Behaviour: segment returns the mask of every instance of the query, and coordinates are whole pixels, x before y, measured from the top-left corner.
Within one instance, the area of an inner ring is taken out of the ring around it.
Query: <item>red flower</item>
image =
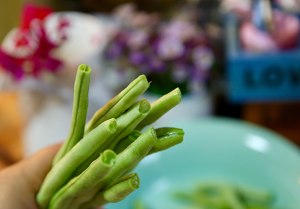
[[[35,6],[37,5],[31,4],[25,4],[24,8],[23,8],[21,20],[21,24],[20,28],[23,29],[28,30],[30,27],[31,22],[35,19],[42,20],[50,14],[54,12],[53,11],[51,8],[47,7]]]
[[[52,12],[52,9],[43,7],[39,7],[29,4],[24,7],[21,27],[14,33],[9,34],[7,41],[13,43],[7,45],[10,47],[4,47],[0,49],[0,66],[11,74],[16,80],[20,80],[26,75],[32,75],[37,77],[44,71],[56,72],[60,69],[63,63],[52,55],[53,51],[62,43],[55,43],[49,39],[45,29],[43,19]],[[70,26],[66,21],[62,21],[60,30],[61,34],[63,32],[62,28]],[[66,37],[61,37],[63,42]]]

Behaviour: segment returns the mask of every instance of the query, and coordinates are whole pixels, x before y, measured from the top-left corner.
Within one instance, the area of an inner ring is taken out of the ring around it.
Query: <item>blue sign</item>
[[[229,56],[227,60],[228,62],[228,73],[227,71],[228,78],[229,92],[228,92],[230,100],[234,102],[268,101],[291,101],[300,100],[300,51],[292,51],[288,52],[267,54],[251,54],[241,53],[234,56]]]

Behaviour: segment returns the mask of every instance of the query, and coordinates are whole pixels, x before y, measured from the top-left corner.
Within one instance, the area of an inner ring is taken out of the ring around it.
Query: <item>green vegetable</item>
[[[78,169],[76,172],[77,174],[80,173],[86,169],[89,165],[103,150],[108,149],[114,149],[114,148],[119,141],[124,137],[128,135],[137,125],[139,123],[147,116],[151,107],[149,102],[147,100],[143,99],[140,101],[127,111],[116,119],[118,126],[116,132],[107,139],[106,142],[99,146],[97,150],[93,152],[93,154],[88,158],[85,161]]]
[[[70,133],[64,144],[56,156],[51,169],[44,180],[36,198],[38,204],[41,209],[86,209],[92,207],[122,200],[139,187],[139,179],[137,174],[130,174],[142,159],[151,153],[161,151],[182,142],[183,138],[183,130],[176,128],[161,128],[155,129],[151,127],[146,130],[142,129],[149,125],[160,117],[180,102],[180,90],[176,89],[155,102],[151,104],[145,99],[138,99],[149,88],[149,83],[144,75],[139,76],[133,81],[122,91],[113,98],[105,105],[97,111],[89,122],[85,124],[88,105],[88,92],[90,69],[86,64],[79,66],[74,87],[74,97],[72,119]]]
[[[181,99],[181,93],[179,88],[177,88],[172,91],[159,98],[159,99],[155,101],[151,104],[151,108],[150,112],[146,118],[141,122],[137,128],[137,129],[141,129],[148,125],[152,124],[174,107],[180,103]]]
[[[182,142],[183,140],[184,135],[184,131],[183,130],[179,128],[167,127],[162,127],[164,128],[159,128],[155,130],[158,138],[158,141],[151,150],[149,154],[165,150]]]
[[[50,171],[47,175],[41,187],[37,196],[37,201],[41,208],[47,208],[49,203],[51,199],[60,188],[66,184],[81,163],[82,163],[102,144],[112,135],[116,132],[117,128],[117,124],[115,119],[109,119],[100,125],[88,134],[73,147]]]
[[[80,205],[84,204],[93,200],[93,198],[96,194],[109,188],[118,182],[123,177],[131,171],[149,152],[157,141],[157,137],[153,128],[150,128],[142,134],[139,138],[130,145],[124,151],[117,155],[116,163],[107,175],[100,181],[94,184],[94,186],[90,188],[90,190],[76,199],[74,205]]]
[[[125,137],[122,139],[120,141],[115,147],[115,149],[114,149],[116,153],[119,153],[126,149],[129,145],[135,141],[141,134],[141,132],[137,130],[133,130],[127,137]]]
[[[77,176],[70,181],[57,192],[51,200],[49,208],[52,209],[66,209],[71,208],[73,201],[81,195],[88,191],[94,184],[98,182],[107,175],[107,173],[111,170],[114,165],[116,161],[116,154],[110,150],[106,150],[93,162],[91,164],[87,169],[78,176]]]
[[[87,124],[85,130],[86,133],[90,132],[93,129],[102,122],[110,118],[116,118],[118,117],[124,112],[133,104],[136,102],[137,98],[147,90],[149,86],[149,83],[146,78],[145,75],[140,75],[140,76],[130,83],[126,88],[113,98],[105,105],[96,112],[92,118]]]
[[[115,203],[113,202],[118,202],[122,200],[134,191],[139,188],[139,184],[140,182],[139,178],[137,174],[134,174],[129,177],[117,183],[104,191],[97,194],[93,197],[91,201],[86,203],[81,206],[82,209],[85,208],[94,208],[100,205],[103,205],[110,202]]]
[[[233,184],[221,182],[206,182],[199,185],[189,192],[179,191],[174,194],[175,199],[185,205],[187,206],[181,208],[185,209],[190,208],[194,208],[225,209],[223,208],[230,209],[275,209],[273,195],[270,193],[263,190],[253,189],[243,186],[238,186]]]
[[[70,132],[68,137],[56,156],[53,162],[54,165],[83,137],[86,120],[87,111],[88,107],[88,97],[90,78],[91,70],[89,66],[83,64],[78,67],[74,88],[74,94],[72,116]]]

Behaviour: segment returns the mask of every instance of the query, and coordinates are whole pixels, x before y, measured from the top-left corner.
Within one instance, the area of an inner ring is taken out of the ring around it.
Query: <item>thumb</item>
[[[37,192],[41,185],[46,175],[49,171],[52,165],[52,161],[55,155],[59,149],[60,145],[53,145],[51,146],[43,149],[38,152],[30,157],[21,162],[22,171],[25,175],[24,174],[25,179],[24,180],[31,185],[31,188],[35,191],[33,192]]]

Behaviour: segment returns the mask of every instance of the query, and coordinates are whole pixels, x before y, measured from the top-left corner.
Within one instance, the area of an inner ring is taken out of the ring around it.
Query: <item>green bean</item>
[[[100,181],[110,170],[116,162],[116,155],[113,151],[109,150],[105,150],[96,160],[92,162],[90,166],[81,174],[77,176],[72,179],[54,195],[55,196],[51,199],[49,209],[67,209],[72,207],[73,200],[84,193],[92,187],[96,183]]]
[[[129,110],[127,113],[125,113],[118,118],[117,119],[117,123],[120,124],[120,127],[124,126],[123,129],[119,133],[117,129],[118,134],[117,134],[112,142],[109,146],[110,149],[114,149],[117,144],[122,138],[127,136],[136,128],[139,123],[145,119],[151,110],[151,105],[148,100],[144,99],[141,99],[137,104],[132,107],[132,111]]]
[[[88,122],[85,128],[85,133],[88,133],[98,125],[104,121],[110,118],[117,118],[131,106],[135,103],[137,98],[147,90],[149,86],[149,83],[145,75],[140,75],[133,81],[123,90],[117,95],[113,98],[95,113],[91,120]]]
[[[74,94],[73,105],[71,125],[70,129],[69,134],[63,145],[55,157],[53,164],[57,163],[75,144],[83,137],[86,120],[87,111],[88,107],[88,96],[90,79],[91,69],[89,66],[82,64],[78,68],[74,85]]]
[[[154,101],[151,105],[151,110],[147,117],[141,122],[137,128],[137,129],[141,129],[148,125],[152,124],[174,107],[181,102],[181,93],[179,88],[177,88],[172,91],[159,98],[158,100]]]
[[[109,188],[95,195],[90,202],[88,202],[82,205],[81,208],[93,208],[109,203],[114,203],[119,202],[125,198],[134,191],[139,188],[140,181],[138,175],[134,174],[124,180],[120,181]]]
[[[183,130],[179,128],[169,127],[165,127],[161,128],[155,129],[158,140],[158,141],[154,146],[149,153],[150,154],[164,150],[165,150],[182,142],[184,137],[184,132]]]
[[[140,183],[138,175],[134,175],[134,176],[124,181],[120,182],[117,184],[116,184],[104,191],[104,199],[108,202],[118,202],[122,200],[139,187],[139,183]]]
[[[125,149],[141,135],[141,132],[137,130],[133,130],[128,136],[124,138],[115,146],[114,150],[117,154],[121,152]]]
[[[223,196],[229,207],[233,209],[246,209],[246,208],[239,198],[237,197],[235,188],[232,187],[228,185],[224,185],[220,186],[221,191],[222,189]]]
[[[108,186],[110,186],[115,183],[116,180],[136,167],[136,166],[149,152],[156,143],[157,143],[157,139],[156,134],[153,128],[150,128],[145,132],[135,141],[127,147],[124,151],[117,155],[117,161],[115,166],[114,167],[105,178],[101,183],[102,184],[104,188]]]
[[[67,183],[70,178],[81,163],[85,161],[96,149],[100,146],[112,135],[116,132],[117,128],[117,124],[115,119],[110,119],[101,124],[96,128],[84,137],[84,139],[80,141],[54,166],[47,175],[41,187],[37,196],[37,201],[41,208],[46,209],[48,206],[49,202],[52,197],[63,185]]]
[[[134,202],[132,207],[130,208],[135,209],[148,209],[148,207],[146,207],[144,203],[143,204],[142,200],[139,199]]]
[[[118,94],[108,102],[94,114],[90,121],[86,124],[86,117],[88,105],[88,95],[91,69],[86,65],[79,65],[74,86],[74,94],[72,120],[69,134],[65,142],[53,161],[53,165],[46,177],[36,197],[37,203],[41,209],[68,209],[66,208],[78,209],[82,207],[101,205],[111,202],[121,201],[139,186],[139,180],[137,174],[129,174],[138,164],[143,158],[149,154],[163,150],[182,142],[184,133],[182,129],[170,128],[148,129],[142,133],[139,131],[157,120],[180,102],[181,98],[181,94],[178,88],[165,95],[151,104],[145,99],[137,100],[148,88],[150,84],[145,75],[140,75]]]
[[[140,137],[127,147],[124,151],[117,155],[117,159],[115,165],[106,176],[106,177],[96,184],[94,186],[87,194],[80,197],[77,201],[81,203],[87,202],[91,200],[93,196],[97,193],[103,191],[108,188],[115,184],[121,177],[125,175],[133,169],[149,152],[156,143],[157,139],[155,132],[153,128],[149,128],[148,130],[143,133]]]
[[[245,187],[244,187],[241,186],[236,188],[240,196],[242,196],[244,200],[248,203],[254,203],[268,205],[266,204],[271,204],[272,201],[274,201],[274,196],[270,191],[260,190],[255,188]]]
[[[77,175],[87,168],[92,161],[104,150],[107,149],[111,149],[113,150],[116,145],[122,138],[127,136],[147,115],[149,112],[151,107],[149,102],[145,99],[140,100],[140,101],[119,117],[116,119],[117,121],[118,126],[116,132],[101,146],[82,164],[78,169],[76,172]]]

